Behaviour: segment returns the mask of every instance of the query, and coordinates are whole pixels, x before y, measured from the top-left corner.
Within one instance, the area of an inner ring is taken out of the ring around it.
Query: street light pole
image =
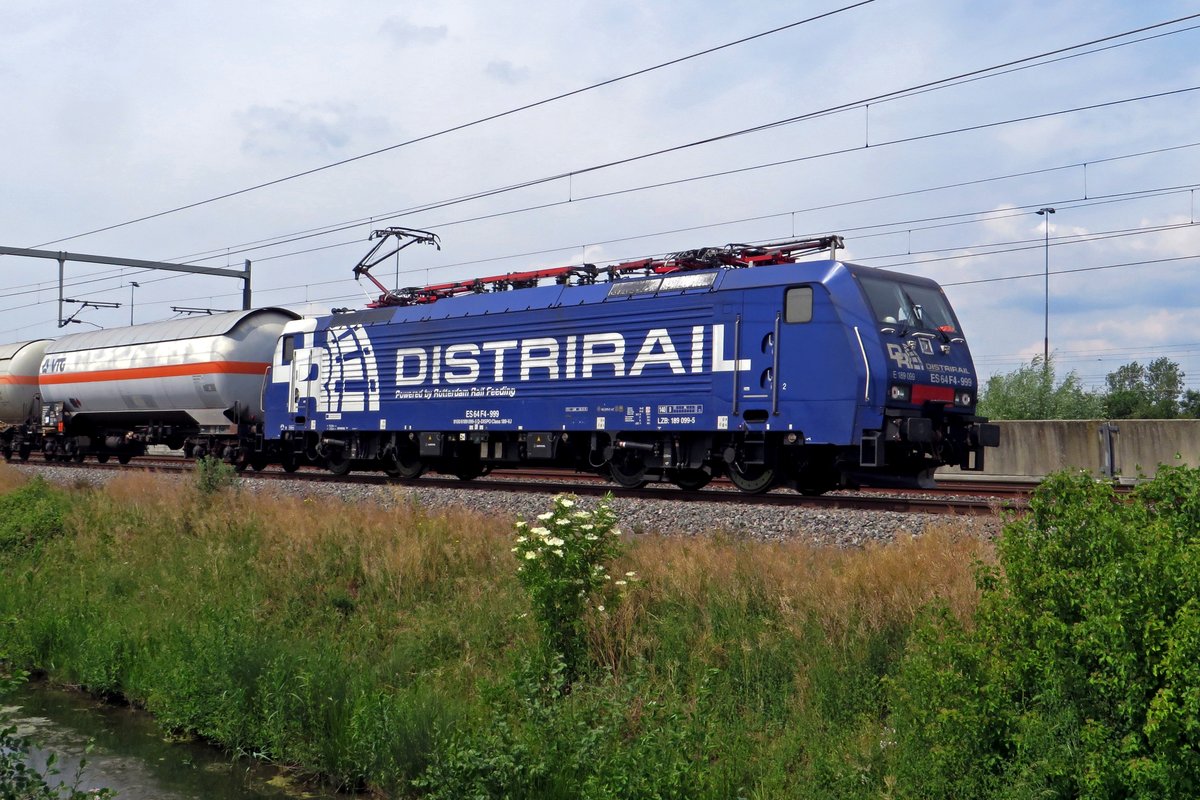
[[[1049,215],[1055,214],[1055,207],[1044,207],[1035,212],[1039,215],[1044,217],[1044,250],[1045,254],[1044,285],[1045,308],[1044,315],[1044,340],[1043,367],[1047,369],[1049,364],[1048,355],[1049,351],[1048,346],[1049,295],[1048,290],[1048,235]]]
[[[130,303],[130,325],[134,325],[134,289],[140,287],[140,283],[131,281],[130,284],[130,292],[131,296]]]

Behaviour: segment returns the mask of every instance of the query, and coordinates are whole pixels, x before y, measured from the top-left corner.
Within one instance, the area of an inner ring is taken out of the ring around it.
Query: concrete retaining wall
[[[1001,431],[1001,445],[997,448],[989,448],[985,460],[985,471],[965,475],[1010,475],[1038,477],[1063,469],[1084,469],[1097,474],[1107,474],[1105,436],[1101,433],[1106,424],[1117,429],[1112,435],[1116,475],[1127,478],[1153,475],[1159,464],[1200,466],[1200,420],[1124,420],[1107,422],[1098,420],[1056,420],[1052,421],[998,421]],[[960,472],[955,468],[938,471],[948,477]]]

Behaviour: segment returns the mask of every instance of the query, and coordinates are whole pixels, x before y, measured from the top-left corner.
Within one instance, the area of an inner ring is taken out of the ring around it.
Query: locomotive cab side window
[[[805,323],[812,321],[813,307],[813,291],[811,286],[800,286],[787,289],[785,294],[784,319],[786,323]]]
[[[281,364],[286,366],[291,363],[294,357],[295,347],[296,343],[293,335],[284,336],[282,341]]]

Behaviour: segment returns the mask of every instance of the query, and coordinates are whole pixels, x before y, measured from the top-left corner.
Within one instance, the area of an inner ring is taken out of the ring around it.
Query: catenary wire
[[[36,247],[42,247],[120,228],[209,204],[359,161],[515,114],[635,77],[806,24],[830,17],[874,2],[874,0],[862,0],[851,4],[765,31],[631,72],[511,109],[365,153],[199,201],[179,206],[163,211],[43,243]]]

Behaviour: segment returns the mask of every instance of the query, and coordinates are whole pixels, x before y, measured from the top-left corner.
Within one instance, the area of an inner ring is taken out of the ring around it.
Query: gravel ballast
[[[815,545],[854,548],[920,534],[931,528],[948,529],[987,539],[997,535],[1003,522],[997,517],[959,516],[760,505],[750,501],[736,503],[626,498],[616,495],[612,504],[622,529],[632,534],[657,534],[679,536],[725,534],[762,541],[801,540]],[[238,478],[243,491],[303,496],[350,503],[416,503],[427,509],[466,509],[499,518],[531,518],[550,509],[552,494],[459,488],[452,484],[432,480],[405,485],[383,485],[267,479],[245,476]],[[102,485],[123,473],[118,470],[68,466],[12,464],[15,469],[41,475],[49,481],[72,485]],[[188,475],[158,474],[163,480],[191,480]],[[587,496],[581,500],[585,508],[597,500]]]

